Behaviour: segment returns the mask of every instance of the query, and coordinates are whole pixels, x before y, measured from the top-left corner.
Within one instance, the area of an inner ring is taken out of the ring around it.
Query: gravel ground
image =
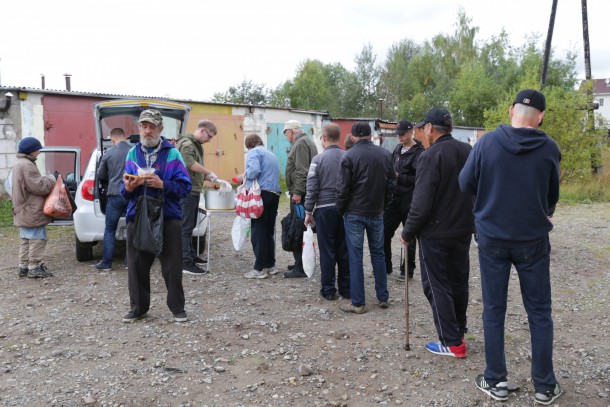
[[[189,323],[175,323],[165,304],[166,290],[156,261],[152,275],[152,305],[147,318],[132,324],[123,324],[120,317],[128,311],[127,275],[122,267],[103,273],[96,272],[91,263],[78,263],[74,256],[74,234],[72,228],[51,227],[47,266],[56,276],[41,281],[17,277],[18,236],[15,228],[0,229],[0,406],[251,406],[255,405],[344,406],[393,405],[419,406],[500,406],[474,387],[474,379],[484,368],[480,281],[476,246],[472,247],[471,299],[469,309],[468,358],[459,360],[430,354],[423,347],[436,336],[428,304],[422,292],[418,270],[410,285],[410,351],[405,351],[404,283],[389,278],[391,305],[388,310],[377,308],[368,258],[365,267],[369,312],[363,315],[345,314],[338,307],[347,300],[328,301],[319,297],[319,273],[311,279],[285,279],[279,274],[268,279],[252,281],[241,277],[253,264],[251,247],[235,253],[230,242],[231,216],[215,216],[210,275],[184,278]],[[555,406],[610,406],[610,315],[609,311],[610,261],[610,204],[560,206],[554,218],[552,268],[555,332],[555,371],[565,392]],[[505,406],[533,406],[533,388],[530,378],[530,347],[527,320],[521,301],[517,277],[513,275],[510,287],[506,337],[510,380],[522,388],[511,395]],[[285,269],[292,255],[278,250],[278,266]],[[120,265],[125,246],[119,246],[115,265]],[[399,243],[395,241],[395,257],[398,264]],[[93,250],[97,262],[102,248]],[[280,207],[280,219],[288,209]]]

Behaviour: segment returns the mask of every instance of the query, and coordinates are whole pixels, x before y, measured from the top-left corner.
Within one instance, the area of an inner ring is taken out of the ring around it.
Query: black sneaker
[[[389,308],[389,300],[387,301],[380,301],[379,303],[379,307],[383,309],[385,309]]]
[[[199,266],[203,266],[207,264],[207,260],[202,258],[198,256],[196,256],[193,260],[196,265]]]
[[[323,298],[329,301],[333,301],[337,299],[337,298],[336,294],[321,294],[322,298]]]
[[[188,318],[186,312],[183,311],[183,312],[178,313],[173,315],[175,322],[187,322],[188,320]]]
[[[292,265],[288,265],[287,267],[287,271],[288,269],[289,271],[294,269],[295,267],[295,266],[293,263]]]
[[[563,392],[558,383],[553,390],[549,390],[542,393],[538,392],[535,393],[535,403],[543,405],[549,405],[560,396],[561,396]]]
[[[53,274],[47,272],[42,264],[35,269],[34,270],[28,269],[27,277],[30,278],[45,278],[53,276],[51,275]]]
[[[131,311],[124,316],[123,315],[122,321],[125,323],[132,323],[138,320],[143,318],[146,315],[144,314],[139,315],[132,311]]]
[[[199,275],[204,275],[208,273],[208,270],[200,268],[200,267],[193,263],[191,264],[183,264],[182,271],[184,274]]]
[[[303,270],[293,269],[289,271],[283,273],[285,279],[286,278],[302,278],[307,277],[306,273]]]
[[[99,263],[95,264],[95,268],[99,271],[103,272],[112,270],[112,269],[111,265],[108,265],[100,261]]]
[[[49,272],[44,263],[41,263],[39,267],[46,273],[49,275],[47,276],[53,276],[53,273]]]
[[[508,400],[508,382],[499,382],[494,386],[490,386],[485,379],[483,374],[481,374],[476,377],[475,382],[475,386],[482,391],[487,394],[493,399],[499,401],[504,401]]]
[[[27,266],[25,267],[19,266],[19,277],[26,277],[28,274],[28,270],[29,270]]]

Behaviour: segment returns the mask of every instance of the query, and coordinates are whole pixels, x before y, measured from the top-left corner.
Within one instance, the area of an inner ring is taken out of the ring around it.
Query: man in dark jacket
[[[458,182],[458,175],[464,165],[471,149],[470,145],[454,139],[451,134],[453,128],[451,114],[444,108],[432,108],[417,126],[424,126],[425,135],[430,146],[420,155],[413,199],[406,224],[401,235],[404,245],[418,236],[420,247],[420,265],[423,290],[431,306],[439,341],[429,342],[425,348],[435,354],[464,358],[468,355],[463,337],[467,329],[467,319],[466,315],[469,292],[469,250],[471,238],[474,228],[472,212],[472,196],[461,191]]]
[[[107,184],[106,190],[107,199],[105,213],[105,225],[102,258],[100,262],[95,265],[95,268],[100,271],[106,271],[111,270],[116,239],[116,232],[118,223],[127,206],[127,201],[120,195],[120,191],[124,170],[126,157],[131,147],[127,141],[125,133],[122,128],[113,128],[110,132],[110,136],[113,146],[104,153],[100,161],[98,172],[98,178]]]
[[[337,182],[337,211],[343,216],[349,257],[351,303],[341,307],[342,311],[360,314],[366,312],[363,263],[363,245],[366,231],[375,281],[376,296],[381,308],[388,308],[389,294],[387,287],[387,278],[383,248],[383,213],[385,205],[390,201],[396,186],[396,175],[391,162],[391,153],[383,148],[375,145],[371,141],[371,129],[368,123],[360,121],[352,125],[352,134],[355,142],[352,148],[346,152],[342,161]]]
[[[413,124],[407,120],[400,120],[397,125],[396,134],[400,142],[393,151],[392,161],[397,178],[397,186],[392,199],[386,207],[384,214],[384,248],[387,274],[393,273],[391,247],[394,234],[400,223],[405,224],[411,204],[415,182],[418,157],[424,149],[421,145],[413,139]],[[407,247],[406,254],[408,277],[413,278],[415,266],[415,250],[416,244],[414,239]],[[405,278],[405,271],[404,264],[400,264],[400,274],[398,278],[402,280]]]
[[[302,127],[300,122],[296,120],[288,120],[284,126],[283,132],[285,136],[292,145],[287,159],[285,175],[287,185],[291,199],[291,206],[296,205],[303,205],[305,200],[307,181],[307,176],[312,159],[317,155],[318,151],[314,142],[302,131]],[[284,272],[284,278],[299,278],[306,277],[303,267],[302,260],[302,248],[292,251],[296,263],[292,266],[288,266],[288,271]]]
[[[318,239],[318,247],[320,255],[321,285],[320,295],[327,300],[335,300],[337,289],[334,284],[336,279],[339,293],[344,298],[350,298],[350,283],[349,266],[343,218],[339,214],[336,207],[337,189],[337,179],[340,163],[345,153],[339,146],[341,129],[336,123],[326,124],[322,129],[322,144],[325,148],[324,152],[314,157],[310,166],[307,181],[307,191],[305,201],[305,225],[315,225]],[[337,270],[337,277],[335,280],[335,266]]]
[[[479,240],[479,256],[483,302],[483,321],[485,340],[486,369],[475,381],[476,386],[496,400],[508,400],[507,371],[504,348],[504,325],[511,265],[515,265],[519,278],[522,298],[528,317],[531,339],[532,380],[535,388],[535,403],[550,405],[562,392],[553,371],[553,322],[551,313],[550,246],[548,234],[553,226],[549,218],[559,198],[559,173],[560,151],[554,140],[537,128],[542,122],[546,106],[545,96],[540,92],[529,88],[519,92],[509,111],[512,125],[501,125],[495,130],[484,135],[475,145],[459,177],[461,189],[475,196],[474,214]]]

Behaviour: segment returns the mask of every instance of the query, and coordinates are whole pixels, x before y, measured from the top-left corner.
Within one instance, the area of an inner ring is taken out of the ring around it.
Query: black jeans
[[[339,214],[335,206],[316,208],[313,214],[315,220],[320,260],[321,280],[321,288],[320,292],[323,296],[335,294],[337,290],[335,287],[335,266],[337,269],[337,283],[340,294],[344,297],[350,297],[350,274],[347,247],[343,219]]]
[[[192,234],[196,225],[200,195],[198,195],[191,194],[185,197],[181,203],[182,217],[181,233],[182,249],[182,264],[192,264],[197,254],[192,245]]]
[[[161,265],[161,272],[168,292],[166,301],[171,313],[176,314],[184,312],[185,300],[182,282],[182,248],[180,236],[181,230],[181,223],[179,219],[164,220],[163,233],[164,244],[159,258]],[[127,226],[127,234],[128,282],[131,310],[137,315],[143,315],[149,310],[151,293],[150,284],[150,271],[156,256],[151,253],[136,250],[133,245],[133,235],[135,231],[135,222],[130,222]]]
[[[393,270],[392,259],[392,252],[391,245],[395,232],[402,222],[403,227],[407,218],[411,203],[406,194],[395,195],[390,202],[384,212],[384,250],[386,262],[386,270],[387,274],[391,274]],[[416,239],[407,246],[406,254],[407,266],[408,270],[414,270],[416,266],[415,264],[416,250]],[[404,265],[400,264],[401,275],[405,273]]]
[[[273,192],[262,190],[261,194],[264,210],[260,218],[251,220],[251,241],[255,258],[254,269],[260,271],[264,269],[275,267],[275,242],[274,238],[275,230],[275,225],[277,216],[279,200],[279,196]]]

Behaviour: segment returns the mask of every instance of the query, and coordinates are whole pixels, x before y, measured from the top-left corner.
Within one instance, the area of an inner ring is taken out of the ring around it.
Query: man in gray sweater
[[[340,163],[345,153],[339,146],[340,138],[340,128],[337,124],[331,123],[323,127],[321,138],[324,152],[314,157],[309,168],[305,201],[305,225],[315,225],[317,233],[320,257],[321,279],[321,296],[328,300],[335,300],[337,290],[335,286],[335,264],[337,267],[337,282],[339,294],[344,298],[350,298],[350,279],[348,257],[343,219],[339,214],[336,208],[336,202],[337,190],[336,186]]]
[[[102,258],[100,262],[95,265],[96,269],[100,271],[106,271],[111,270],[116,239],[115,235],[120,218],[125,211],[128,203],[120,194],[121,183],[122,183],[126,157],[132,146],[127,142],[125,133],[122,128],[113,128],[110,132],[110,137],[114,146],[103,153],[98,170],[98,177],[103,183],[107,183],[107,200],[105,212],[105,225]]]

